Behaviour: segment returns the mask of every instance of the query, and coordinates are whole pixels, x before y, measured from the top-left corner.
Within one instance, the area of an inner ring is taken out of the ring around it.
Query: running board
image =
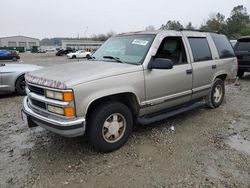
[[[191,110],[205,105],[205,103],[204,101],[201,101],[193,103],[190,105],[181,107],[177,109],[163,113],[158,114],[154,116],[148,117],[150,116],[144,116],[140,117],[137,119],[140,124],[145,125],[151,124],[155,122],[163,120],[171,117],[177,115]]]

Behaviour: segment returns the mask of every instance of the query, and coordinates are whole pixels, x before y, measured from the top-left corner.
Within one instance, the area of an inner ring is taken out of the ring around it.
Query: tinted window
[[[175,65],[187,63],[186,53],[184,47],[181,37],[166,37],[162,42],[157,52],[156,57],[159,58],[163,58],[172,60]]]
[[[194,61],[195,62],[203,61],[212,60],[212,57],[210,49],[206,38],[202,38],[190,37],[188,39],[192,50]]]
[[[212,33],[211,36],[217,48],[220,58],[224,58],[233,57],[235,56],[234,53],[233,49],[230,43],[225,35],[223,35]]]
[[[242,40],[242,39],[238,41],[235,47],[236,50],[239,51],[250,51],[250,39],[246,39]]]

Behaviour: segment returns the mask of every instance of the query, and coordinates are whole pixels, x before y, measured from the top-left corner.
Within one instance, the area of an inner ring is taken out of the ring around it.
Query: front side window
[[[185,49],[181,37],[166,37],[162,42],[157,52],[156,57],[159,58],[163,58],[173,60],[171,61],[175,64],[173,65],[183,64],[187,63],[187,59]]]
[[[209,45],[206,38],[198,37],[189,37],[188,39],[191,47],[194,60],[194,62],[196,62],[212,60],[212,56]]]
[[[106,41],[92,56],[95,59],[101,61],[114,61],[112,60],[117,59],[118,59],[122,62],[131,64],[135,64],[137,65],[142,64],[145,57],[155,37],[155,35],[151,34],[137,34],[133,35],[125,35],[113,37]],[[111,58],[109,57],[113,57],[113,59]]]

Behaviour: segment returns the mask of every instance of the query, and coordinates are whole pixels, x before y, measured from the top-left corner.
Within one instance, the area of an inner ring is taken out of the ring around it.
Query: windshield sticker
[[[145,46],[148,44],[148,41],[144,40],[136,39],[131,43],[133,44]]]

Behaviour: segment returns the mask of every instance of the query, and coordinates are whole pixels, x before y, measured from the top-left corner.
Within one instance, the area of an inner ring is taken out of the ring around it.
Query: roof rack
[[[222,34],[218,31],[211,31],[196,29],[186,29],[182,28],[177,31],[190,31],[203,32],[209,32],[211,33]]]

